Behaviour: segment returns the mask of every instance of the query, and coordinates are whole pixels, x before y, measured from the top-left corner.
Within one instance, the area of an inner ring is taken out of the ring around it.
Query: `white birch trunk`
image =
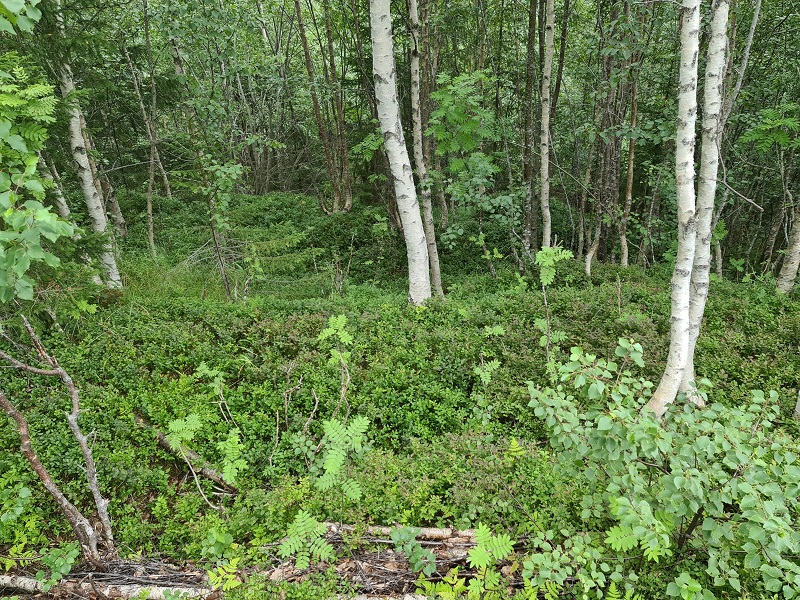
[[[689,322],[689,340],[686,365],[679,390],[687,394],[692,401],[703,406],[703,401],[696,393],[694,361],[694,353],[708,294],[710,269],[712,257],[711,250],[712,228],[719,161],[719,151],[722,129],[723,91],[726,59],[729,0],[715,0],[712,7],[712,16],[704,85],[704,113],[702,127],[702,143],[696,205],[697,222],[696,245],[692,271]]]
[[[795,407],[794,412],[794,416],[796,420],[800,421],[800,389],[798,392],[798,398]]]
[[[554,0],[546,0],[545,47],[545,54],[543,63],[541,93],[541,119],[540,142],[541,153],[540,159],[541,195],[542,222],[543,224],[542,247],[547,248],[551,246],[551,217],[549,204],[550,188],[549,159],[550,113],[550,84],[554,52]]]
[[[390,11],[390,0],[370,0],[370,20],[373,54],[373,71],[378,115],[395,188],[398,210],[400,214],[406,246],[409,272],[409,301],[416,305],[420,305],[431,296],[428,250],[413,179],[412,171],[401,124],[396,85],[396,75]]]
[[[784,258],[783,264],[778,277],[777,284],[777,288],[778,292],[788,294],[792,290],[800,265],[800,219],[795,219],[792,225],[789,241]]]
[[[681,14],[681,49],[678,90],[678,109],[676,147],[676,184],[678,227],[678,248],[671,286],[671,316],[670,345],[665,371],[657,389],[647,406],[660,418],[675,399],[686,367],[689,343],[689,320],[691,288],[690,281],[695,252],[696,230],[694,175],[694,160],[695,130],[697,111],[697,82],[700,26],[700,0],[683,0]]]
[[[57,173],[53,173],[41,153],[37,152],[39,159],[39,167],[42,177],[52,183],[52,199],[53,205],[61,218],[65,220],[70,220],[70,211],[60,183],[57,179]]]
[[[101,196],[96,186],[91,170],[81,124],[82,116],[80,108],[74,103],[68,108],[69,124],[70,148],[90,219],[92,230],[96,233],[106,233],[107,227],[107,220]],[[123,286],[117,266],[112,244],[110,240],[105,243],[99,258],[107,287],[118,289]],[[62,64],[60,78],[60,88],[63,97],[67,97],[75,90],[71,69],[68,64]]]
[[[423,149],[422,122],[420,91],[420,28],[416,0],[409,0],[408,4],[410,25],[413,38],[413,44],[411,56],[411,95],[414,159],[420,186],[420,197],[423,209],[423,224],[427,245],[430,267],[430,275],[433,288],[437,296],[443,296],[441,273],[432,208],[431,191]]]

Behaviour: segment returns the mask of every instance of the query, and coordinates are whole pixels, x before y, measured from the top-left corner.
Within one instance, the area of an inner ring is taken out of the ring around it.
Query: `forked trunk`
[[[696,237],[696,223],[694,179],[694,154],[697,107],[697,88],[700,22],[700,0],[684,0],[681,6],[680,62],[678,92],[678,111],[676,145],[676,189],[677,203],[678,249],[671,284],[671,316],[670,345],[665,371],[657,389],[647,405],[658,417],[662,416],[676,397],[686,367],[689,345],[690,321],[691,272],[694,260]]]
[[[729,7],[728,0],[715,0],[712,9],[711,34],[707,54],[704,88],[704,114],[702,126],[702,141],[696,211],[697,227],[695,252],[692,270],[689,321],[689,338],[686,362],[679,391],[686,393],[697,405],[704,405],[696,391],[694,365],[694,353],[708,294],[711,259],[711,243],[719,158],[719,145],[722,129],[721,125],[724,78],[724,70],[726,62],[727,30]]]

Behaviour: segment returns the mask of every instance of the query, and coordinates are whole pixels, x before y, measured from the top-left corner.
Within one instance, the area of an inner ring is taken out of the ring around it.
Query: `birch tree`
[[[694,164],[695,130],[697,111],[697,89],[700,23],[700,0],[682,0],[680,12],[680,55],[675,169],[678,225],[678,245],[671,285],[671,315],[670,344],[666,368],[658,387],[647,405],[657,416],[662,416],[676,397],[687,364],[690,332],[689,319],[691,288],[691,277],[696,244],[696,203],[694,183],[695,175]]]
[[[420,90],[421,86],[420,67],[420,28],[416,0],[408,0],[410,26],[412,35],[411,68],[411,102],[412,112],[414,160],[419,181],[420,191],[419,196],[421,200],[423,209],[423,224],[427,245],[430,268],[431,281],[437,296],[443,296],[443,290],[441,280],[441,270],[436,240],[431,195],[431,187],[423,151],[422,118]]]
[[[63,57],[58,68],[59,87],[63,98],[68,101],[68,123],[70,151],[83,195],[91,225],[92,231],[99,234],[105,234],[107,230],[107,219],[102,197],[91,168],[83,125],[85,121],[78,101],[74,98],[75,86],[72,70],[67,60]],[[106,239],[99,257],[105,283],[108,288],[117,289],[123,288],[111,239]],[[59,34],[66,38],[66,30],[60,2],[56,2],[56,18]]]
[[[402,224],[407,253],[409,276],[409,301],[416,305],[420,305],[431,296],[431,288],[428,251],[408,153],[401,123],[397,92],[390,8],[390,0],[370,0],[370,24],[373,52],[373,72],[378,115],[396,193],[397,204]]]
[[[81,123],[83,119],[80,107],[72,97],[75,90],[73,77],[70,65],[65,62],[61,65],[60,78],[60,90],[64,98],[72,100],[68,109],[70,150],[83,195],[91,225],[92,231],[99,234],[105,234],[107,230],[107,219],[101,196],[93,178]],[[117,289],[121,288],[122,284],[114,253],[112,242],[107,239],[104,243],[99,259],[103,272],[106,287]]]
[[[723,93],[725,74],[729,5],[727,0],[715,0],[712,7],[712,18],[704,84],[704,108],[702,128],[702,142],[697,193],[697,230],[696,234],[697,242],[692,266],[687,361],[682,377],[680,391],[693,395],[693,400],[698,403],[702,402],[694,392],[695,388],[694,353],[708,294],[711,259],[712,220],[714,212],[719,162],[719,148],[723,126]]]

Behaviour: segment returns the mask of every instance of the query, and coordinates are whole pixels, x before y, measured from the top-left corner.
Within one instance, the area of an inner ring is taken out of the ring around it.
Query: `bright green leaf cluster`
[[[0,230],[0,302],[7,302],[15,298],[31,300],[34,294],[34,280],[27,274],[33,263],[43,263],[51,267],[58,267],[60,260],[47,249],[47,242],[55,242],[59,237],[73,235],[75,231],[72,225],[60,219],[41,203],[44,197],[45,183],[37,174],[38,154],[48,134],[43,126],[54,121],[53,112],[56,103],[52,86],[34,81],[21,64],[19,57],[14,52],[0,56],[0,216],[2,223]],[[4,1],[2,5],[7,14],[10,10],[22,10],[22,1]],[[7,20],[0,14],[0,29]],[[17,24],[25,17],[20,13]],[[28,9],[36,10],[31,4]],[[32,197],[25,199],[26,194]]]
[[[642,364],[641,345],[622,339],[615,353],[620,362],[602,359],[573,347],[569,362],[559,367],[560,385],[542,390],[529,383],[534,414],[544,422],[561,468],[583,480],[582,519],[615,520],[604,536],[586,539],[591,552],[598,552],[599,576],[593,583],[603,586],[608,564],[604,569],[600,552],[614,551],[621,558],[640,555],[647,561],[660,562],[663,557],[681,558],[685,553],[703,557],[708,584],[701,585],[684,572],[667,590],[668,594],[686,599],[712,598],[708,585],[740,592],[742,578],[759,579],[766,592],[781,592],[785,598],[795,598],[800,588],[800,569],[793,557],[800,553],[800,504],[800,449],[796,440],[773,426],[779,414],[777,393],[754,391],[749,405],[734,408],[713,404],[700,411],[690,403],[675,406],[666,419],[660,421],[643,408],[654,385],[629,373],[627,364]],[[530,572],[541,577],[569,573],[565,564],[577,561],[568,543],[579,534],[567,531],[565,540],[555,545],[553,537],[542,536],[542,553],[531,558]],[[614,570],[610,577],[618,581],[624,575],[619,564]]]
[[[325,525],[319,522],[306,511],[300,510],[288,529],[286,538],[279,547],[278,554],[284,558],[295,555],[295,564],[298,569],[304,569],[308,567],[313,559],[316,562],[333,560],[335,556],[333,548],[323,537],[326,530]]]

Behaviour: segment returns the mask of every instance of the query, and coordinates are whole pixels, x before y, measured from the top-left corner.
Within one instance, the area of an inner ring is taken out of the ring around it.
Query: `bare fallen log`
[[[473,529],[459,530],[451,528],[436,528],[422,527],[416,537],[419,540],[460,543],[475,543],[475,533]],[[344,532],[351,533],[362,530],[352,525],[325,522],[328,533],[336,534]],[[389,537],[392,530],[397,527],[381,526],[370,526],[363,530],[367,535]]]
[[[93,581],[83,581],[79,582],[66,580],[50,589],[51,594],[74,594],[82,597],[96,595],[100,597],[125,599],[132,598],[151,600],[164,600],[168,594],[182,594],[187,598],[213,598],[214,590],[204,587],[173,587],[151,586],[138,584],[134,585],[117,585],[101,583]],[[44,592],[44,587],[41,581],[29,577],[0,575],[0,594],[7,590],[30,594],[36,594]]]

